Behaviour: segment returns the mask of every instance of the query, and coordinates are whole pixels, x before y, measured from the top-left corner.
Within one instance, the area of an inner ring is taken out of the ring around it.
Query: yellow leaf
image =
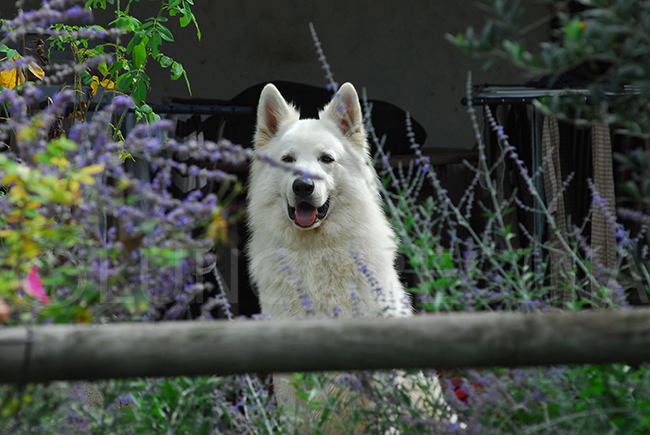
[[[61,190],[60,183],[60,181],[56,178],[50,175],[46,175],[42,177],[41,182],[45,185],[49,187],[51,187],[52,191],[56,191]]]
[[[79,181],[78,182],[85,184],[94,184],[95,182],[95,180],[91,177],[87,175],[80,175],[82,176],[78,176],[75,178]]]
[[[4,177],[3,176],[2,183],[4,184],[8,184],[14,182],[22,182],[22,181],[18,176],[17,174],[9,174]]]
[[[90,84],[92,91],[92,95],[94,96],[96,95],[99,83],[99,80],[97,76],[92,76],[92,81]]]
[[[11,89],[15,88],[16,82],[17,73],[16,69],[12,69],[7,71],[0,71],[0,86]]]
[[[12,89],[26,81],[25,75],[21,69],[15,69],[0,71],[0,86]],[[18,59],[18,57],[14,57],[13,59]],[[0,59],[5,60],[6,58]]]
[[[69,181],[69,187],[72,192],[77,193],[79,190],[80,184],[78,180],[74,180],[74,179]]]
[[[130,187],[131,185],[131,183],[129,179],[127,178],[120,178],[118,182],[116,187],[118,191],[122,191]]]
[[[131,153],[127,152],[126,150],[122,150],[120,153],[119,157],[122,162],[124,162],[127,160],[125,159],[130,159],[135,162],[135,158],[133,157]]]
[[[98,164],[94,165],[87,166],[81,169],[80,172],[87,175],[94,174],[98,173],[104,170],[104,165]]]
[[[21,185],[14,185],[9,191],[9,196],[23,197],[27,195],[25,188]]]
[[[106,78],[99,84],[104,87],[108,89],[112,89],[115,87],[115,83],[109,79],[107,78]]]
[[[15,232],[12,230],[0,230],[0,237],[7,237],[13,234]]]
[[[29,69],[32,73],[32,74],[38,78],[38,79],[43,80],[45,73],[40,66],[39,66],[34,62],[30,62]]]
[[[69,165],[69,161],[66,158],[62,157],[52,157],[50,160],[51,163],[61,168],[67,167]]]
[[[76,197],[73,193],[68,191],[63,191],[65,192],[57,192],[54,196],[55,201],[56,201],[61,204],[71,204],[75,202]]]
[[[34,258],[40,255],[40,249],[38,249],[38,245],[37,245],[30,240],[25,240],[22,245],[23,247],[23,251],[24,253],[28,253],[30,257]]]
[[[31,201],[27,203],[25,207],[28,209],[35,209],[41,206],[41,203],[37,201]]]
[[[18,132],[17,136],[18,140],[22,140],[31,141],[37,136],[38,131],[36,127],[30,126],[26,126],[28,127],[24,127]]]
[[[228,224],[220,211],[216,211],[211,222],[208,227],[208,235],[216,242],[222,241],[226,243],[228,236]]]
[[[38,215],[32,219],[33,225],[34,226],[43,227],[48,224],[48,219],[47,219],[41,215]]]

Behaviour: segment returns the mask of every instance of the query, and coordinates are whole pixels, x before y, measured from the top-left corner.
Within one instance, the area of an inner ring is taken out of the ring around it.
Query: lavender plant
[[[124,140],[118,140],[119,120],[136,104],[124,95],[133,91],[128,87],[88,121],[74,124],[65,134],[52,132],[65,115],[68,104],[75,100],[75,91],[60,91],[46,110],[29,116],[41,96],[40,88],[29,82],[11,89],[4,89],[0,98],[8,117],[1,130],[6,149],[0,156],[4,197],[0,216],[3,248],[1,256],[2,296],[12,311],[11,323],[26,318],[38,321],[71,321],[125,320],[156,317],[155,311],[166,306],[164,317],[181,317],[185,307],[207,287],[195,279],[197,269],[203,266],[205,256],[224,234],[222,230],[226,222],[222,205],[214,194],[203,196],[197,191],[182,200],[174,199],[168,191],[172,170],[221,182],[238,183],[235,177],[218,170],[209,170],[163,158],[162,150],[184,153],[193,158],[236,164],[247,159],[248,151],[229,143],[179,144],[167,136],[172,124],[163,120],[142,124],[131,130]],[[45,4],[39,11],[20,12],[16,19],[3,22],[3,33],[16,40],[26,32],[50,33],[53,38],[72,40],[86,48],[88,39],[106,40],[106,44],[116,44],[110,39],[123,31],[118,27],[111,32],[97,26],[66,28],[60,20],[80,17],[90,21],[90,9],[64,1]],[[74,64],[59,68],[47,82],[52,82],[65,68],[78,76],[93,68],[119,61],[129,69],[125,59],[111,59],[107,54],[85,52]],[[151,182],[138,179],[125,170],[123,160],[128,156],[148,163],[154,174]],[[26,55],[22,60],[6,60],[3,68],[12,70],[37,61]],[[141,86],[145,79],[130,76],[135,86]],[[43,294],[41,305],[28,295]],[[148,53],[158,48],[154,44]]]
[[[650,283],[642,254],[647,252],[645,202],[643,193],[647,180],[647,159],[642,149],[629,156],[617,156],[633,174],[625,188],[641,210],[622,208],[619,214],[640,226],[635,237],[618,220],[592,185],[592,209],[605,214],[610,232],[617,238],[616,267],[609,271],[600,265],[581,228],[574,228],[568,236],[560,236],[552,211],[555,199],[544,200],[535,187],[540,171],[530,171],[509,144],[509,138],[486,107],[486,119],[503,152],[490,162],[487,157],[481,129],[471,102],[471,86],[468,82],[469,112],[478,146],[479,160],[477,167],[465,164],[474,176],[465,194],[454,204],[417,145],[413,144],[415,159],[407,168],[387,166],[390,157],[380,151],[377,161],[384,165],[384,194],[393,223],[401,237],[403,249],[419,282],[418,291],[423,308],[435,311],[512,310],[525,312],[584,308],[609,309],[627,306],[623,285],[640,281],[644,293]],[[644,433],[647,429],[647,366],[610,365],[569,368],[510,370],[467,370],[458,374],[465,380],[455,393],[465,399],[450,402],[470,433],[620,433]],[[609,70],[588,86],[595,98],[586,105],[583,100],[547,99],[538,104],[539,108],[562,119],[599,120],[629,133],[643,134],[648,115],[644,99],[648,86],[641,77],[629,75],[641,62],[625,44],[613,44],[604,51],[593,48],[629,32],[636,34],[646,23],[646,9],[637,2],[590,2],[584,13],[571,18],[560,10],[560,39],[542,47],[541,60],[523,49],[519,42],[521,25],[520,2],[492,2],[501,20],[490,21],[481,35],[476,36],[471,29],[453,40],[463,49],[473,54],[489,52],[535,71],[567,72],[581,62],[593,67],[597,59],[609,61]],[[529,248],[520,248],[513,244],[514,233],[505,218],[514,209],[543,214],[556,240],[555,244],[541,244],[529,236]],[[525,182],[528,196],[538,199],[536,208],[528,207],[514,196],[503,198],[498,195],[495,183],[497,168],[504,161],[509,161]],[[550,253],[559,253],[571,263],[568,269],[553,271]],[[634,85],[634,98],[611,94],[612,86],[622,93],[624,83]],[[481,226],[470,220],[472,211],[477,209],[485,215]],[[430,197],[414,199],[423,185],[434,191]],[[647,48],[635,39],[629,39],[638,54]],[[553,275],[563,288],[559,292],[550,285]],[[624,20],[626,14],[635,14],[634,19]],[[571,177],[563,182],[566,189]]]
[[[452,200],[425,153],[412,139],[414,157],[409,165],[392,167],[389,154],[382,151],[383,138],[376,137],[370,121],[372,108],[366,103],[367,128],[379,149],[375,162],[381,166],[382,191],[392,223],[401,240],[401,251],[407,259],[408,271],[415,275],[417,287],[413,289],[420,309],[427,311],[519,311],[527,313],[544,311],[624,308],[629,306],[624,294],[625,262],[631,260],[631,252],[643,251],[645,229],[634,239],[609,210],[594,188],[592,210],[605,210],[609,229],[618,241],[616,268],[608,271],[599,264],[598,256],[588,244],[582,228],[574,228],[567,236],[560,233],[552,211],[557,199],[545,199],[535,187],[542,170],[530,171],[510,144],[508,136],[487,107],[485,119],[503,151],[493,161],[488,160],[481,126],[471,101],[471,79],[469,75],[467,88],[469,105],[468,111],[479,151],[478,165],[464,164],[473,176],[465,193],[456,201]],[[562,433],[596,433],[611,432],[642,433],[647,430],[647,367],[609,366],[466,370],[443,375],[443,382],[448,385],[447,400],[462,424],[450,424],[417,411],[411,415],[401,413],[400,428],[405,433],[545,433],[551,431]],[[515,244],[515,232],[507,217],[515,210],[544,216],[555,241],[541,244],[523,225],[518,232],[528,239],[528,246]],[[536,199],[536,208],[526,205],[514,195],[504,197],[498,190],[496,172],[503,161],[512,165],[525,182],[526,194]],[[332,88],[337,89],[313,27],[312,32],[323,67]],[[405,398],[388,394],[381,403],[393,411],[405,405]],[[552,252],[568,261],[568,268],[552,267]],[[645,267],[635,276],[647,286]],[[564,183],[564,189],[572,181],[570,176]],[[368,391],[369,397],[382,391]]]
[[[43,95],[38,86],[24,79],[27,70],[37,71],[34,66],[47,59],[42,51],[37,58],[6,49],[9,58],[0,67],[12,77],[0,94],[0,101],[6,118],[0,128],[3,147],[0,157],[0,244],[0,299],[3,310],[2,323],[11,324],[126,321],[183,317],[188,304],[210,287],[196,279],[204,264],[215,261],[211,249],[226,237],[226,198],[194,192],[185,199],[176,199],[168,192],[172,171],[236,186],[240,181],[230,174],[173,161],[161,151],[182,153],[193,159],[238,164],[249,159],[249,151],[226,141],[218,143],[178,143],[167,136],[172,123],[152,117],[122,138],[119,124],[129,109],[146,110],[143,90],[147,85],[143,73],[147,55],[165,63],[171,60],[159,52],[160,39],[172,39],[158,19],[149,35],[134,24],[138,20],[130,19],[140,41],[127,50],[114,39],[125,32],[120,26],[107,30],[97,26],[72,27],[65,23],[70,19],[91,20],[90,9],[67,1],[52,1],[33,11],[19,13],[16,19],[2,21],[3,42],[22,39],[29,32],[73,45],[76,54],[74,64],[43,65],[43,81],[51,85],[70,74],[87,79],[88,71],[107,69],[118,93],[103,109],[76,117],[77,122],[64,132],[62,122],[69,104],[76,100],[76,113],[80,113],[78,93],[91,97],[97,87],[85,94],[80,83],[57,94],[45,111],[35,110]],[[208,434],[236,408],[219,407],[210,399],[236,393],[237,379],[202,378],[110,383],[9,386],[0,388],[0,433],[126,433],[145,427],[155,431],[161,428],[180,433],[193,430]],[[151,180],[139,179],[125,169],[125,159],[146,162],[153,173]],[[161,8],[195,22],[188,3],[164,3]],[[247,377],[261,405],[263,388]],[[118,58],[107,55],[101,47],[118,47]],[[174,75],[185,75],[179,63],[172,61]],[[235,414],[230,425],[237,428],[241,419]],[[90,50],[88,40],[103,42]],[[140,44],[144,44],[144,59],[138,57]],[[200,396],[203,404],[183,398]],[[120,11],[120,21],[132,18]],[[124,54],[132,53],[135,59],[125,60]]]
[[[161,121],[140,126],[132,130],[123,142],[114,142],[106,128],[115,112],[120,114],[133,105],[127,97],[116,97],[106,109],[95,115],[93,121],[73,127],[68,136],[49,142],[44,138],[52,117],[63,113],[66,104],[73,96],[63,92],[53,106],[30,120],[26,126],[13,125],[16,142],[2,157],[3,179],[6,189],[2,218],[4,296],[12,302],[16,317],[24,307],[37,318],[64,321],[86,315],[86,320],[109,316],[127,320],[133,316],[153,316],[152,309],[174,302],[164,316],[177,317],[198,292],[205,290],[205,285],[194,281],[193,275],[216,240],[209,237],[194,238],[191,232],[224,223],[216,196],[193,194],[184,200],[174,199],[167,189],[173,169],[185,174],[196,173],[209,179],[237,181],[233,177],[218,170],[211,171],[161,158],[162,147],[202,158],[233,162],[246,159],[246,151],[228,143],[199,145],[195,143],[179,144],[170,139],[163,141],[156,135],[165,133],[171,127],[169,122]],[[54,291],[50,302],[44,306],[35,306],[20,293],[21,279],[34,266],[39,267],[39,276],[45,287]],[[149,161],[156,173],[150,183],[139,180],[125,171],[119,153],[125,147],[132,156]],[[20,100],[20,91],[4,90],[3,101],[16,106]],[[20,162],[14,156],[20,152]]]

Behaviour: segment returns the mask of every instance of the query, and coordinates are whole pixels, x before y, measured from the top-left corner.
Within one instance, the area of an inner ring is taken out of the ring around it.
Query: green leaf
[[[166,27],[159,23],[157,23],[156,28],[157,32],[161,37],[164,40],[170,42],[174,42],[174,39],[172,33]]]
[[[580,41],[581,31],[584,26],[584,22],[583,24],[577,16],[565,27],[565,33],[567,40],[572,41]]]
[[[201,38],[201,32],[197,21],[194,15],[190,10],[190,6],[186,5],[185,8],[186,14],[191,20],[195,25],[195,26],[197,33],[197,37],[200,42]],[[185,0],[187,4],[194,5],[193,1],[189,0]]]
[[[144,39],[145,38],[145,34],[141,33],[136,33],[131,39],[128,44],[126,48],[126,52],[128,53],[132,53],[136,46],[140,44]]]
[[[143,103],[146,98],[147,93],[146,84],[142,81],[137,81],[134,85],[133,91],[131,95],[137,105],[139,106]]]
[[[640,197],[640,192],[637,185],[632,181],[627,181],[627,182],[619,184],[619,187],[626,193],[630,195],[634,198],[636,198]]]
[[[148,19],[140,28],[141,31],[145,31],[151,27],[155,24],[155,19],[153,18]]]
[[[20,53],[17,50],[13,49],[8,49],[7,52],[7,58],[11,60],[17,57],[21,57]]]
[[[153,109],[148,104],[144,103],[137,109],[141,112],[147,114],[153,113]]]
[[[116,84],[117,88],[121,90],[125,93],[129,93],[130,92],[133,81],[133,73],[129,72],[118,77],[117,83]]]
[[[114,76],[118,74],[123,67],[123,61],[121,60],[116,60],[112,62],[108,68],[108,71],[109,75]]]
[[[184,14],[179,20],[181,27],[185,27],[192,22],[192,16],[188,16],[188,14]]]
[[[188,90],[188,92],[192,95],[191,88],[186,72],[183,67],[179,62],[174,61],[172,64],[171,68],[172,80],[176,80],[182,76],[184,77]]]
[[[101,74],[105,76],[109,74],[108,68],[105,62],[102,62],[97,66],[98,70]]]
[[[165,55],[162,55],[159,60],[161,67],[166,68],[167,68],[172,65],[174,61],[169,57]]]
[[[185,72],[183,66],[179,62],[175,61],[174,60],[171,66],[171,70],[172,80],[176,80],[182,76],[184,72]]]
[[[53,141],[48,144],[62,150],[71,151],[75,151],[78,147],[78,145],[73,141],[64,137],[59,138]]]
[[[79,75],[84,85],[90,85],[90,82],[91,84],[93,80],[91,74],[87,71],[83,71]]]
[[[118,29],[128,29],[130,22],[126,18],[122,17],[120,17],[110,23],[110,24],[115,26]]]
[[[454,269],[454,265],[451,253],[447,252],[443,253],[441,260],[440,258],[439,267],[442,269],[450,269],[448,270]]]
[[[160,34],[156,33],[153,33],[152,37],[148,40],[147,46],[151,51],[151,56],[155,59],[157,59],[160,53],[159,52],[159,46],[161,45],[162,41]]]
[[[99,7],[105,10],[106,8],[106,0],[87,0],[84,6],[85,8],[94,7],[96,8]],[[113,0],[108,0],[109,4],[113,4]]]
[[[144,40],[143,42],[134,47],[133,54],[133,60],[134,64],[137,68],[141,68],[144,65],[146,57],[146,48]]]

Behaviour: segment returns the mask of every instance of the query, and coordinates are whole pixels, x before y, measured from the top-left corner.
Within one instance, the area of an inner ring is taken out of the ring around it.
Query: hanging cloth
[[[547,243],[550,265],[549,269],[551,285],[556,297],[566,302],[571,299],[570,290],[566,290],[572,287],[575,277],[572,271],[571,261],[562,247],[561,240],[568,241],[568,234],[564,198],[562,174],[560,160],[560,136],[558,122],[554,117],[546,116],[543,121],[542,142],[542,148],[545,198],[545,202],[554,224],[549,223],[548,229],[549,235]]]
[[[602,124],[594,122],[592,128],[593,183],[595,191],[599,194],[600,200],[592,206],[591,246],[594,254],[592,260],[593,264],[611,270],[615,267],[616,259],[616,245],[615,230],[608,221],[608,217],[615,216],[615,198],[611,140],[609,128]]]

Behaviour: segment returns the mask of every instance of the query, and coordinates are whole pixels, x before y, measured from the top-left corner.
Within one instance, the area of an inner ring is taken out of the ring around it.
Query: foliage
[[[18,433],[40,426],[47,429],[44,433],[86,433],[103,434],[134,433],[145,427],[156,433],[187,433],[210,434],[214,426],[223,420],[223,411],[213,407],[214,398],[226,393],[231,385],[226,385],[221,378],[195,378],[145,379],[107,382],[91,384],[78,383],[73,385],[58,383],[49,386],[33,385],[22,396],[25,401],[20,420],[6,428]],[[1,407],[6,417],[18,411],[17,400],[9,400]],[[7,390],[7,396],[11,398],[11,392]]]
[[[2,21],[3,42],[23,39],[26,32],[49,36],[54,45],[68,44],[73,47],[74,63],[50,65],[42,39],[36,41],[37,58],[7,50],[8,57],[2,66],[25,76],[36,62],[43,63],[45,83],[53,83],[71,73],[76,83],[71,90],[64,86],[44,111],[31,111],[43,94],[30,80],[4,88],[0,94],[1,109],[7,116],[0,128],[4,144],[0,159],[0,180],[2,184],[0,208],[0,300],[8,323],[41,322],[87,322],[181,316],[190,302],[210,285],[195,281],[194,270],[212,257],[211,248],[226,236],[223,230],[228,218],[223,211],[225,198],[195,192],[183,201],[172,197],[167,188],[173,173],[189,174],[237,187],[237,178],[218,170],[209,170],[165,158],[178,151],[192,158],[224,162],[245,161],[247,150],[226,142],[199,145],[194,142],[179,144],[167,136],[172,123],[151,116],[122,138],[120,124],[130,109],[145,110],[144,94],[134,91],[149,83],[143,72],[148,56],[161,60],[160,39],[172,37],[160,21],[148,21],[140,26],[137,19],[118,9],[115,25],[128,21],[132,26],[104,29],[95,25],[75,27],[63,23],[67,20],[91,21],[90,10],[63,1],[46,4],[39,10],[19,13],[15,19]],[[188,2],[162,2],[161,10],[190,21],[194,19]],[[90,100],[102,82],[115,90],[103,105],[88,113]],[[125,169],[125,161],[146,165],[154,175],[151,180],[139,179]],[[127,49],[112,39],[130,32],[140,41]],[[96,77],[85,90],[78,78],[88,78],[93,70],[106,72],[101,81]],[[73,125],[64,130],[64,115],[74,100]],[[148,39],[142,60],[134,58],[137,45]],[[112,46],[116,59],[108,55]],[[44,294],[33,292],[44,288]]]
[[[97,65],[97,72],[101,77],[88,70],[79,73],[78,80],[88,88],[88,100],[92,99],[97,92],[98,84],[103,87],[102,96],[106,91],[114,88],[123,94],[131,96],[135,104],[138,117],[145,116],[150,122],[160,119],[146,102],[147,93],[150,88],[150,79],[146,72],[147,65],[152,58],[161,68],[170,69],[172,81],[183,77],[191,94],[191,89],[187,74],[181,63],[164,54],[161,50],[163,43],[175,42],[173,35],[165,24],[169,18],[163,15],[179,16],[182,28],[191,23],[195,24],[199,41],[201,34],[195,17],[191,10],[192,2],[185,0],[161,1],[157,15],[148,17],[142,21],[129,13],[131,2],[122,10],[119,1],[114,5],[116,18],[110,24],[118,33],[115,41],[108,41],[101,43],[78,38],[75,32],[79,27],[58,23],[52,27],[58,32],[52,37],[49,52],[54,48],[62,50],[70,46],[76,63],[81,63],[96,56],[110,53],[113,57],[111,62],[102,62]],[[83,119],[89,107],[86,102],[78,98],[76,111],[78,118]],[[106,9],[108,7],[105,0],[87,0],[85,6]],[[106,32],[105,28],[94,24],[91,29],[97,32]]]
[[[650,80],[647,73],[650,69],[650,4],[643,0],[600,0],[572,2],[549,2],[549,15],[528,26],[521,24],[526,2],[497,0],[491,0],[488,8],[492,16],[479,33],[470,27],[457,35],[447,35],[447,38],[468,54],[488,57],[488,65],[496,58],[502,58],[536,76],[545,76],[543,82],[549,87],[584,88],[591,92],[587,101],[581,96],[553,96],[542,100],[537,106],[561,119],[574,122],[598,120],[630,134],[647,136],[650,132],[648,109],[650,105]],[[532,29],[549,22],[557,23],[552,31],[553,39],[543,43],[538,47],[532,47],[526,38]],[[570,12],[571,3],[580,7]]]

